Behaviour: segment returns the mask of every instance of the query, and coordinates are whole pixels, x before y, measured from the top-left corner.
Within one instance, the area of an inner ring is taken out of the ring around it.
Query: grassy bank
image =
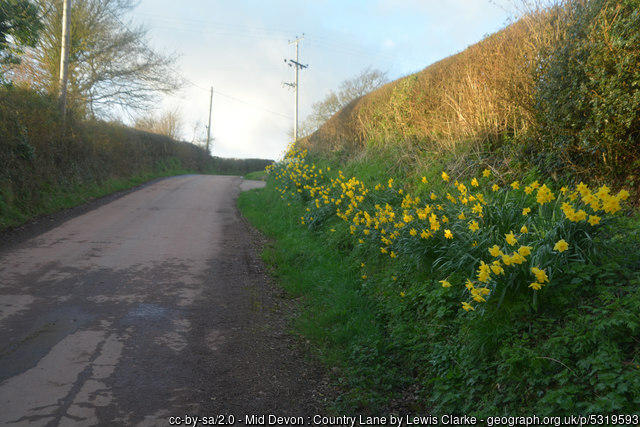
[[[450,413],[489,416],[635,413],[640,404],[640,220],[624,210],[625,193],[614,194],[602,188],[561,190],[538,176],[454,175],[444,181],[439,164],[424,170],[425,179],[404,175],[387,160],[333,164],[325,159],[298,159],[281,162],[271,174],[267,188],[242,194],[239,203],[244,215],[274,240],[263,256],[292,297],[302,297],[304,309],[296,321],[296,331],[314,343],[322,360],[336,372],[336,383],[342,391],[335,410],[381,414],[393,410],[404,413]],[[436,216],[421,216],[428,205]],[[476,197],[473,204],[462,204],[462,198]],[[599,205],[589,195],[602,198]]]

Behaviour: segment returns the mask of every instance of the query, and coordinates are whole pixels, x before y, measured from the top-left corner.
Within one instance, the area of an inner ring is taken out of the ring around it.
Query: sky
[[[500,0],[142,0],[129,16],[131,23],[147,28],[148,45],[160,53],[179,55],[174,68],[186,82],[183,89],[158,102],[156,114],[177,109],[182,119],[182,134],[185,141],[206,138],[211,86],[213,90],[210,151],[212,155],[222,157],[280,159],[292,139],[294,116],[294,91],[285,84],[295,82],[294,71],[284,60],[295,59],[295,45],[290,43],[298,37],[304,37],[299,44],[299,62],[309,66],[299,72],[299,124],[311,112],[313,103],[320,102],[343,81],[354,77],[369,67],[386,72],[390,81],[419,71],[439,60],[461,51],[507,25],[511,14]]]

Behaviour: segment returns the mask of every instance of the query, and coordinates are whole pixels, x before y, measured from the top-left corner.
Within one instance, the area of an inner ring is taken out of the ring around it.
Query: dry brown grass
[[[422,152],[457,153],[461,147],[466,152],[476,152],[501,142],[505,136],[516,137],[534,125],[534,88],[540,49],[549,43],[553,33],[547,30],[551,22],[545,15],[538,12],[522,19],[461,52],[433,64],[420,72],[395,81],[355,101],[339,112],[317,131],[300,143],[312,151],[323,153],[342,151],[351,156],[366,147],[383,147],[390,144],[406,144],[408,153]]]

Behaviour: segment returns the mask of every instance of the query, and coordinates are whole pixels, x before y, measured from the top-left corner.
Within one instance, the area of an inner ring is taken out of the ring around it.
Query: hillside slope
[[[529,15],[461,52],[433,64],[422,71],[395,81],[355,101],[339,112],[314,133],[299,143],[300,147],[321,155],[341,154],[343,159],[356,157],[371,149],[395,149],[410,167],[419,168],[429,159],[465,155],[465,168],[471,160],[505,170],[519,162],[536,168],[546,174],[580,180],[611,183],[632,188],[637,196],[640,162],[640,54],[635,46],[640,38],[640,0],[594,0],[587,2],[564,2],[564,6]]]

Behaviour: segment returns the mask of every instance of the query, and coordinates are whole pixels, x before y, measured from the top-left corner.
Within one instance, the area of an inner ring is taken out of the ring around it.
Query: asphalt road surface
[[[306,360],[297,342],[287,332],[288,302],[267,278],[255,248],[256,235],[240,217],[234,201],[241,190],[256,184],[238,177],[210,176],[181,176],[156,182],[71,219],[50,230],[0,250],[0,425],[56,426],[61,425],[168,425],[169,417],[230,415],[241,420],[249,414],[308,415],[320,412],[317,386],[324,375]]]

